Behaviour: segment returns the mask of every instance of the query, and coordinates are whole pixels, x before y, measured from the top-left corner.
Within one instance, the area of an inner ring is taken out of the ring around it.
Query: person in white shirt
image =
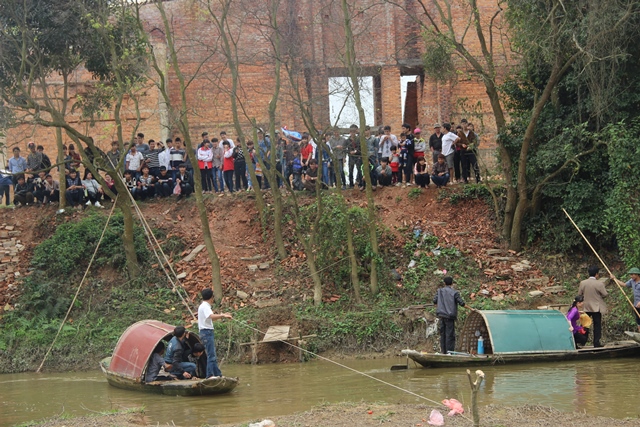
[[[200,336],[206,349],[207,359],[206,378],[219,377],[223,376],[218,366],[215,348],[215,342],[213,321],[226,318],[233,319],[232,315],[229,313],[214,314],[211,306],[213,302],[213,291],[209,287],[200,292],[203,300],[198,309],[198,324]]]
[[[229,142],[229,145],[232,150],[235,146],[234,141],[228,138],[227,137],[226,131],[221,131],[220,134],[220,144],[221,146],[224,142],[225,141]]]
[[[160,166],[164,166],[167,171],[171,170],[170,163],[170,153],[171,149],[173,146],[173,140],[171,139],[167,139],[166,142],[166,148],[159,154],[158,158],[160,165]]]
[[[455,132],[451,132],[451,123],[443,123],[444,131],[442,135],[442,153],[445,157],[447,165],[449,169],[450,176],[453,177],[454,175],[454,164],[455,144],[459,138]],[[451,186],[451,180],[450,183]]]
[[[396,136],[391,133],[391,127],[388,125],[384,127],[384,134],[380,136],[380,146],[381,160],[386,158],[388,162],[391,155],[391,146],[399,147],[399,142]]]
[[[137,151],[136,145],[132,145],[130,152],[126,156],[125,160],[126,164],[125,170],[130,170],[134,175],[136,179],[140,177],[141,172],[140,172],[142,164],[144,160],[143,154]]]

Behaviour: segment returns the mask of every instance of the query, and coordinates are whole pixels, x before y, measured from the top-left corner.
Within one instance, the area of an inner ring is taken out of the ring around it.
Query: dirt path
[[[382,425],[397,427],[428,427],[429,416],[433,407],[424,405],[362,403],[351,403],[333,404],[315,408],[308,411],[280,417],[269,418],[278,427],[322,427],[326,426],[337,427],[378,427]],[[601,427],[621,427],[640,426],[640,419],[617,419],[593,416],[578,412],[571,413],[561,412],[551,408],[538,406],[510,407],[502,407],[491,405],[480,409],[480,426],[485,427]],[[47,420],[35,425],[46,427],[109,427],[171,426],[188,427],[178,421],[168,420],[164,423],[148,424],[142,412],[135,412],[72,418],[64,417]],[[437,408],[444,416],[446,427],[471,427],[470,414],[465,414],[469,419],[459,416],[449,417],[442,408]],[[247,427],[251,423],[263,420],[250,420],[237,424],[228,424],[219,427]]]
[[[406,405],[402,404],[386,405],[362,403],[356,404],[343,403],[315,408],[309,411],[288,416],[272,418],[277,427],[316,427],[320,426],[343,427],[378,427],[382,425],[404,427],[429,427],[428,420],[433,407],[422,405]],[[622,420],[600,417],[595,417],[581,413],[565,413],[546,407],[531,406],[511,408],[500,407],[491,405],[481,409],[480,419],[482,427],[511,427],[515,426],[526,427],[601,427],[640,426],[640,420]],[[463,418],[459,416],[449,417],[442,408],[437,408],[445,417],[445,426],[454,427],[468,427],[473,425],[469,418]],[[242,423],[227,426],[242,427],[248,423]]]

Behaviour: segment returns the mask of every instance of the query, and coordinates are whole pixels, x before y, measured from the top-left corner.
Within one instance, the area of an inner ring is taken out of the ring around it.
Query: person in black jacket
[[[181,191],[178,197],[179,201],[183,196],[188,197],[193,191],[193,183],[191,174],[187,171],[187,167],[184,163],[179,165],[179,172],[176,176],[176,183],[180,185],[180,189]]]
[[[33,185],[25,180],[25,176],[22,174],[17,176],[17,183],[14,188],[14,197],[13,204],[17,207],[21,205],[26,206],[34,203]]]
[[[436,314],[440,321],[440,335],[441,353],[446,354],[451,351],[455,351],[455,321],[457,317],[457,306],[465,307],[465,303],[462,299],[459,292],[452,288],[453,281],[452,277],[446,276],[443,280],[445,286],[438,289],[433,301],[433,303],[437,305]]]

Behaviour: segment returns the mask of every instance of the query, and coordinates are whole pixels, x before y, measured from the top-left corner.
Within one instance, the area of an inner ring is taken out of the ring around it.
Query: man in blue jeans
[[[225,318],[232,319],[232,315],[229,313],[214,314],[212,310],[213,296],[213,292],[210,288],[206,288],[201,293],[203,300],[198,310],[198,322],[200,337],[204,344],[207,356],[207,361],[206,378],[222,377],[222,374],[218,366],[215,347],[215,343],[213,321]]]

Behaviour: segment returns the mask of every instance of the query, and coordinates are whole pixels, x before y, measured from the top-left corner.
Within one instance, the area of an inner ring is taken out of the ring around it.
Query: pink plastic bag
[[[464,413],[464,409],[462,403],[455,399],[446,399],[441,402],[451,410],[447,415],[451,416]]]
[[[181,189],[180,184],[176,184],[174,188],[173,193],[175,195],[180,195],[181,193]]]
[[[444,419],[443,415],[437,410],[435,409],[431,411],[431,413],[429,419],[427,423],[430,425],[439,426],[443,426],[444,424]]]

